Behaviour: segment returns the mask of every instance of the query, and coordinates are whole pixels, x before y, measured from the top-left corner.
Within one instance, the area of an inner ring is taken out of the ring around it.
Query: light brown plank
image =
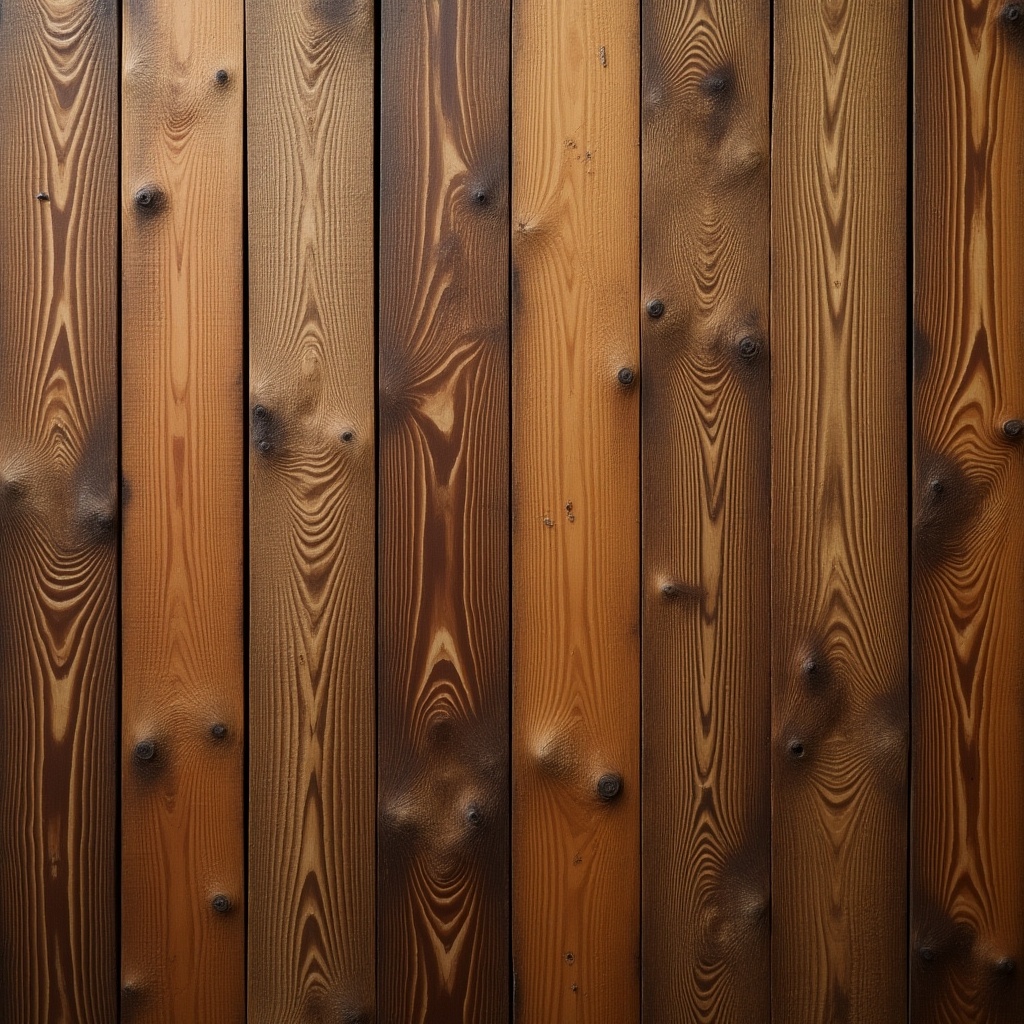
[[[501,1024],[509,1015],[508,886],[509,747],[508,740],[508,80],[509,14],[507,1],[452,0],[425,5],[414,0],[386,0],[381,10],[379,445],[379,664],[378,1011],[381,1024]]]
[[[125,5],[123,30],[122,279],[122,451],[125,494],[123,549],[122,1014],[128,1021],[239,1022],[245,1018],[242,758],[244,730],[242,594],[243,564],[242,181],[243,12],[241,0],[131,0]]]
[[[846,1020],[890,1024],[906,1016],[908,659],[907,654],[906,208],[907,4],[898,2],[776,0],[772,180],[772,435],[773,797],[772,904],[773,1020],[802,1022]]]
[[[640,1004],[639,551],[639,9],[610,0],[527,0],[513,9],[513,589],[513,752],[513,941],[517,1021],[526,1024],[573,1021],[577,1024],[628,1024],[638,1021]]]
[[[648,305],[643,338],[643,550],[644,604],[643,842],[644,1018],[657,1022],[754,1022],[770,1020],[769,878],[770,874],[769,265],[769,178],[770,8],[767,2],[645,0],[643,11],[643,197],[642,294]]]
[[[250,750],[248,978],[249,1021],[279,1024],[320,1020],[370,1021],[374,1002],[375,678],[374,674],[375,500],[374,389],[374,13],[371,1],[325,7],[279,2],[248,2],[246,25],[249,201],[250,453]]]
[[[1024,710],[1020,697],[1024,666],[1024,543],[1020,514],[1024,495],[1024,294],[1024,200],[1021,188],[1024,112],[1024,7],[1018,3],[971,4],[937,0],[915,5],[915,438],[913,649],[915,679],[912,892],[912,1019],[920,1024],[1021,1021],[1024,1017],[1024,993],[1019,966],[1024,958]]]
[[[116,770],[117,348],[117,20],[114,5],[50,0],[7,0],[0,15],[0,62],[5,80],[0,99],[0,1018],[11,1021],[107,1024],[116,1017]]]

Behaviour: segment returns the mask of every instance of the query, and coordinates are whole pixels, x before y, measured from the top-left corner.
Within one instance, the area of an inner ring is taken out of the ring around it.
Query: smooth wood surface
[[[527,0],[514,6],[513,27],[513,656],[513,945],[517,1024],[630,1024],[640,1019],[639,550],[639,9],[609,0]]]
[[[772,185],[772,659],[773,715],[772,985],[774,1021],[887,1023],[905,1019],[907,1003],[907,878],[908,614],[906,336],[906,141],[908,12],[905,2],[779,0],[775,3]]]
[[[665,307],[659,316],[646,315],[643,337],[643,878],[644,1017],[654,1022],[754,1022],[770,1020],[770,848],[769,291],[770,11],[768,3],[646,0],[643,9],[643,130],[642,297]]]
[[[378,1013],[381,1024],[501,1024],[509,1015],[508,439],[508,86],[509,10],[505,0],[451,0],[425,5],[415,0],[386,0],[381,9],[379,444],[379,646]]]
[[[913,659],[915,679],[911,957],[912,1019],[917,1024],[1019,1021],[1024,1018],[1024,711],[1020,695],[1024,669],[1024,537],[1020,524],[1024,493],[1024,294],[1024,200],[1021,188],[1024,112],[1024,9],[1018,4],[942,2],[915,4],[915,326]]]
[[[130,0],[123,10],[122,175],[122,431],[123,498],[122,651],[122,1020],[153,1022],[232,1022],[245,1020],[243,780],[243,527],[242,504],[244,410],[242,351],[243,13],[241,0]]]
[[[337,11],[282,2],[249,2],[246,23],[248,124],[250,416],[250,659],[248,1020],[273,1024],[319,1020],[370,1021],[374,1002],[374,881],[375,765],[374,622],[375,565],[374,324],[374,4],[351,4]]]
[[[6,0],[0,19],[0,63],[6,80],[0,98],[0,1020],[105,1024],[117,1017],[116,876],[117,266],[118,25],[114,5],[50,0]]]

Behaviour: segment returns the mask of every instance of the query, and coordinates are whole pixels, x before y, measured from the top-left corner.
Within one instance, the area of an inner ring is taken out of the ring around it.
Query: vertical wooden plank
[[[753,1022],[770,1019],[769,881],[770,865],[769,303],[769,178],[770,3],[645,0],[643,8],[643,131],[642,294],[646,302],[643,356],[644,792],[643,796],[644,1016],[657,1021]]]
[[[122,1012],[130,1021],[241,1021],[245,1018],[242,758],[244,729],[242,580],[243,373],[242,368],[242,179],[243,21],[242,0],[130,0],[124,7],[122,122],[122,346],[123,526]]]
[[[6,0],[0,19],[0,63],[6,77],[0,100],[0,726],[0,1014],[7,1021],[104,1023],[116,1018],[116,853],[117,261],[118,18],[110,3]]]
[[[513,8],[513,495],[513,875],[513,942],[518,1022],[628,1023],[638,1021],[640,1004],[639,551],[639,7],[606,0],[523,0]]]
[[[913,642],[915,688],[912,889],[912,1019],[919,1023],[1024,1020],[1024,993],[1019,966],[1024,958],[1024,724],[1020,692],[1024,672],[1024,538],[1019,515],[1024,497],[1024,293],[1024,199],[1021,188],[1024,112],[1024,4],[939,0],[915,5],[915,451]]]
[[[378,1010],[382,1024],[448,1024],[507,1021],[509,1001],[508,954],[508,700],[508,81],[509,11],[507,0],[386,1],[381,8],[379,443]]]
[[[372,0],[329,6],[249,1],[246,28],[249,197],[250,453],[250,620],[249,1021],[271,1024],[317,1020],[371,1020],[374,1000],[375,678],[374,674],[375,500],[374,386],[374,12]]]
[[[908,658],[906,478],[906,159],[907,5],[899,2],[776,0],[772,192],[773,837],[772,880],[773,1014],[780,1021],[896,1022],[906,1015]]]

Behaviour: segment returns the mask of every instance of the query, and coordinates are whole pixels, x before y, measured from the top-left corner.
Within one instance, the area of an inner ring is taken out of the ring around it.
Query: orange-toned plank
[[[639,542],[639,8],[611,0],[556,0],[514,5],[513,28],[513,667],[513,953],[516,978],[516,1020],[522,1024],[636,1024],[640,1011]]]
[[[123,33],[122,276],[122,452],[125,494],[123,544],[122,1012],[132,1022],[229,1022],[245,1020],[243,844],[243,561],[242,182],[243,11],[241,0],[131,0],[125,5]]]

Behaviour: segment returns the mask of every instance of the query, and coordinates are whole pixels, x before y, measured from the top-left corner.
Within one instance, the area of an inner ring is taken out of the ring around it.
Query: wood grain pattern
[[[117,978],[116,920],[117,304],[117,18],[113,5],[77,0],[6,0],[0,19],[0,64],[6,77],[0,100],[0,950],[0,1018],[11,1021],[105,1024],[116,1018]]]
[[[769,129],[770,11],[768,2],[646,0],[643,9],[643,128],[642,295],[652,305],[643,334],[643,693],[643,883],[644,1015],[655,1022],[750,1022],[770,1019],[769,881],[770,857],[769,374]]]
[[[379,638],[378,1012],[381,1024],[497,1024],[509,1018],[508,727],[508,77],[509,13],[507,0],[448,0],[426,5],[414,0],[386,0],[381,11],[379,446]]]
[[[1024,200],[1021,193],[1022,125],[1024,121],[1024,8],[1018,3],[942,1],[915,4],[915,437],[913,649],[915,683],[911,958],[912,1020],[925,1024],[1024,1020],[1024,988],[1019,970],[1024,954],[1024,709],[1020,696],[1024,670],[1024,541],[1020,518],[1024,487],[1024,297],[1020,288],[1024,259]]]
[[[249,199],[250,453],[250,742],[248,1020],[276,1024],[317,1020],[370,1021],[374,1003],[375,678],[374,674],[375,510],[374,381],[374,13],[372,1],[347,4],[332,12],[315,3],[249,2],[246,26]]]
[[[123,650],[122,881],[122,1015],[125,1020],[155,1022],[242,1021],[245,1017],[242,757],[244,732],[242,580],[243,378],[242,351],[242,184],[243,12],[241,0],[133,0],[125,5],[123,30],[122,157],[122,408],[124,495],[122,603]]]
[[[639,770],[639,288],[639,10],[633,5],[603,0],[525,0],[513,12],[513,518],[513,952],[516,977],[516,1021],[526,1024],[573,1021],[579,1024],[628,1024],[639,1020],[640,785]]]
[[[907,745],[908,741],[906,363],[906,160],[907,6],[903,1],[777,0],[774,7],[775,70],[772,171],[772,281],[773,809],[772,906],[773,1020],[802,1022],[847,1020],[890,1024],[906,1016]]]

